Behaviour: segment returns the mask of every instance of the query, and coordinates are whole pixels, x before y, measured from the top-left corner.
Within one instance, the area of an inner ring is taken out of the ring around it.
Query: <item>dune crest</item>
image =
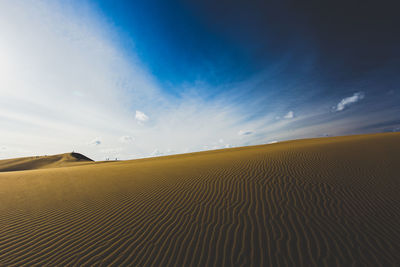
[[[74,152],[69,153],[47,156],[36,156],[21,158],[12,159],[0,160],[0,172],[29,170],[60,167],[72,166],[92,162],[93,160],[81,154]]]
[[[50,168],[33,171],[7,172],[0,173],[0,266],[304,266],[396,266],[400,261],[400,175],[400,133],[300,140],[260,146],[248,147],[122,162],[98,163],[61,168]]]

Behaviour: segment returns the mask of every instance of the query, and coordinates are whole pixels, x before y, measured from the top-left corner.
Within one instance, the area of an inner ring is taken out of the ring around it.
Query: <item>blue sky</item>
[[[261,1],[167,1],[156,0],[140,1],[54,1],[40,0],[10,1],[0,2],[0,58],[0,99],[0,158],[79,151],[95,159],[115,158],[126,159],[257,144],[301,138],[395,131],[400,131],[400,94],[399,81],[400,51],[399,19],[390,1],[379,4],[369,0],[360,5],[355,1],[311,1],[301,4],[297,1],[280,1],[265,3]]]

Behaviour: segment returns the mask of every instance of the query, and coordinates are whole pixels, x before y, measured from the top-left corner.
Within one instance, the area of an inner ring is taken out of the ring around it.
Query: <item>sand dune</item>
[[[148,159],[108,163],[95,163],[77,166],[0,173],[0,266],[90,266],[283,266],[399,266],[400,260],[400,133],[302,140],[259,146],[230,149]]]
[[[15,171],[28,170],[48,168],[61,167],[71,166],[85,164],[92,162],[92,160],[81,154],[73,152],[64,154],[48,156],[37,156],[21,158],[4,160],[0,160],[0,172],[11,171]]]

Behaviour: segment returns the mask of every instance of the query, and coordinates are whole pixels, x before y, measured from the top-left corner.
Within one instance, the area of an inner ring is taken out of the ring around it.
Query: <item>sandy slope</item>
[[[294,141],[269,145],[113,163],[96,163],[78,166],[0,173],[0,266],[64,265],[167,266],[319,266],[327,265],[394,266],[400,262],[400,133],[384,134]]]
[[[0,160],[0,172],[11,171],[15,171],[28,170],[49,168],[62,167],[80,165],[90,163],[94,161],[81,154],[72,152],[64,154],[48,156],[37,156],[21,158],[2,160]]]

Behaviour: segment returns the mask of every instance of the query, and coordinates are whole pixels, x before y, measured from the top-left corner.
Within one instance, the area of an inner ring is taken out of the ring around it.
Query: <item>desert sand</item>
[[[48,156],[36,156],[21,158],[2,160],[0,160],[0,172],[29,170],[49,168],[73,166],[86,164],[94,161],[83,155],[78,153],[73,152],[64,154]]]
[[[84,266],[88,265],[103,266],[348,266],[400,266],[400,133],[366,135],[299,140],[263,145],[119,162],[93,162],[83,156],[68,154],[45,157],[35,157],[0,161],[0,266]]]

